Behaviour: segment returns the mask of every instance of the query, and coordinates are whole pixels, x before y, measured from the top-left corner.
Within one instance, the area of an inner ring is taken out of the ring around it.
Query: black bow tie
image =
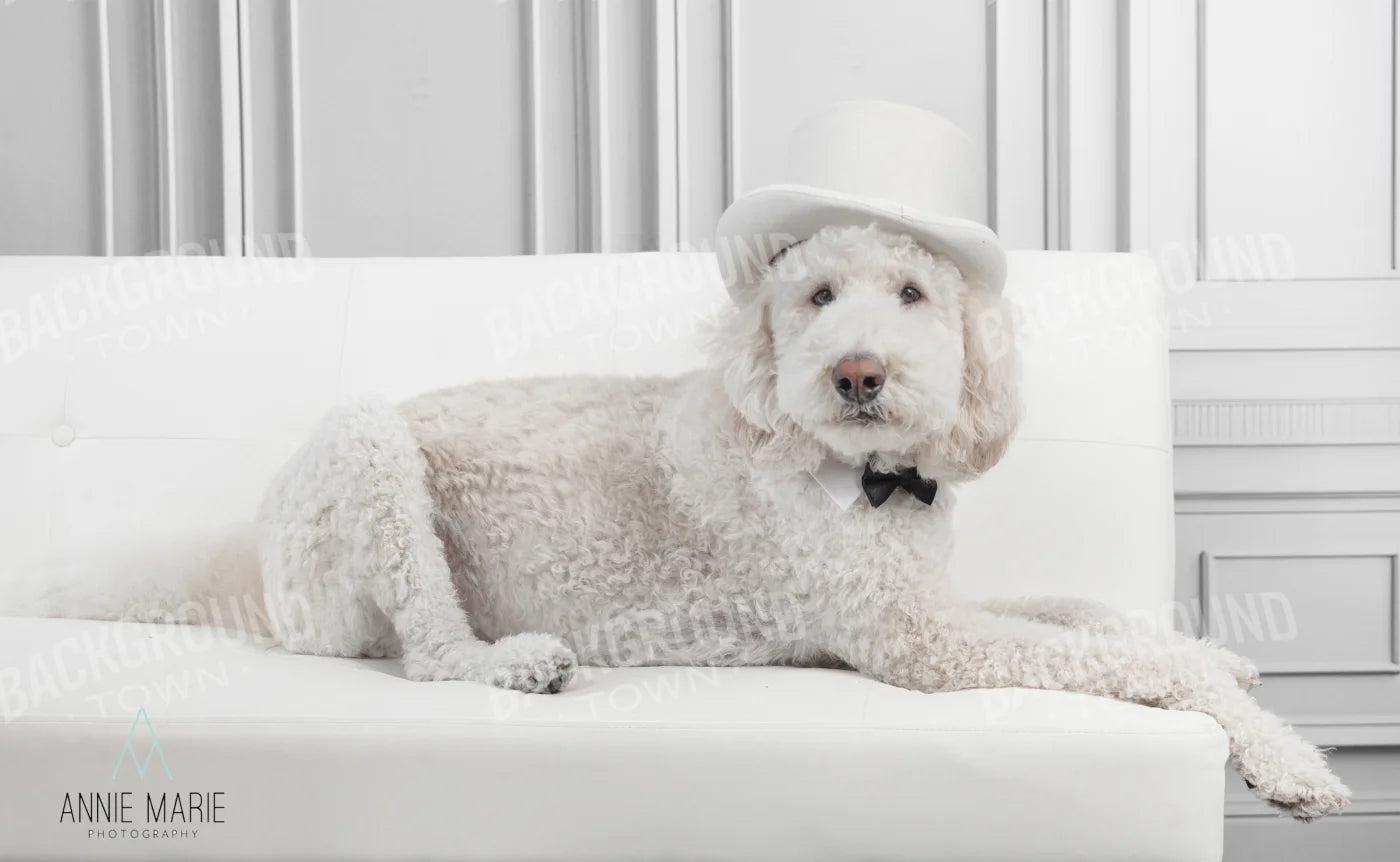
[[[915,468],[906,468],[896,473],[877,472],[868,463],[861,479],[862,486],[872,508],[877,508],[887,501],[898,488],[903,488],[924,504],[930,505],[934,502],[938,487],[937,480],[920,478]]]

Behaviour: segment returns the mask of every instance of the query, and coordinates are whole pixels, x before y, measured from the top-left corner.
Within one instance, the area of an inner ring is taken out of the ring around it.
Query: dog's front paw
[[[1242,778],[1253,793],[1274,807],[1299,820],[1307,821],[1338,812],[1348,805],[1351,799],[1351,791],[1328,769],[1323,753],[1285,727],[1282,733],[1274,738],[1262,737],[1253,740],[1254,744],[1237,753],[1236,765]]]
[[[572,678],[577,668],[577,660],[573,651],[553,635],[535,633],[524,633],[499,639],[491,647],[491,664],[488,681],[502,688],[529,693],[556,693],[562,690]]]
[[[1314,776],[1312,780],[1284,780],[1265,791],[1258,787],[1251,788],[1272,806],[1300,821],[1309,821],[1331,814],[1338,813],[1351,802],[1351,793],[1348,787],[1329,772],[1322,776]]]

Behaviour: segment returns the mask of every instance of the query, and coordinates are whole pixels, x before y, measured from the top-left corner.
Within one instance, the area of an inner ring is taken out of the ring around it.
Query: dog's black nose
[[[879,360],[870,355],[854,355],[843,358],[835,367],[832,374],[833,383],[839,394],[845,401],[857,404],[866,404],[874,400],[882,388],[885,381],[885,368]]]

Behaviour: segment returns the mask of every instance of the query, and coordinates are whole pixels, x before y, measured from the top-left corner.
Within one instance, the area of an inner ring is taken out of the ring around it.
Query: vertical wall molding
[[[689,53],[689,0],[676,0],[673,16],[675,20],[674,42],[675,80],[674,84],[675,104],[676,214],[675,231],[678,245],[688,242],[690,235],[689,215],[691,207],[689,174],[690,156],[689,138],[691,133],[690,118]]]
[[[679,245],[680,179],[680,154],[678,148],[678,119],[681,111],[678,84],[679,39],[678,0],[655,0],[654,52],[656,107],[656,198],[658,250],[673,252]]]
[[[1121,7],[1119,68],[1121,77],[1120,102],[1121,153],[1123,159],[1119,170],[1121,203],[1119,215],[1122,221],[1120,236],[1125,252],[1150,248],[1150,173],[1151,119],[1148,77],[1151,44],[1148,23],[1148,0],[1123,0]]]
[[[102,225],[102,253],[106,256],[115,256],[115,196],[114,153],[112,103],[111,46],[109,0],[98,0],[96,7],[98,26],[100,125],[101,129]]]
[[[1126,8],[1123,0],[1043,0],[1045,235],[1045,248],[1080,251],[1120,251],[1126,240],[1123,224],[1128,205],[1124,198],[1127,186],[1121,175],[1127,139],[1121,132],[1123,58]]]
[[[1044,3],[994,3],[987,6],[988,104],[988,156],[989,214],[991,225],[1006,246],[1019,249],[1042,249],[1046,247],[1047,182],[1045,152],[1047,118],[1045,67]]]
[[[1069,0],[1043,0],[1043,114],[1044,118],[1043,141],[1045,189],[1044,202],[1044,248],[1050,250],[1067,250],[1069,235],[1068,186],[1070,136],[1068,119],[1070,108],[1066,83],[1067,74],[1066,59],[1069,51],[1067,18]]]
[[[593,75],[591,125],[594,134],[592,199],[595,222],[595,250],[604,253],[614,251],[613,218],[612,204],[608,194],[611,183],[612,135],[608,120],[611,110],[611,76],[610,33],[611,17],[607,11],[613,7],[604,0],[592,0],[593,49],[590,55]]]
[[[1043,0],[1039,3],[997,3],[988,7],[989,61],[989,178],[993,224],[1007,247],[1084,251],[1122,250],[1128,241],[1130,179],[1128,149],[1136,139],[1122,129],[1120,119],[1128,116],[1130,19],[1126,0]]]
[[[675,88],[677,191],[677,233],[684,248],[710,248],[713,225],[729,196],[731,185],[727,166],[729,133],[728,101],[725,95],[728,64],[724,31],[725,3],[712,0],[676,0],[676,84]]]
[[[1391,132],[1390,161],[1391,196],[1390,267],[1392,271],[1400,270],[1400,0],[1391,0],[1391,75],[1390,88]]]
[[[1208,266],[1206,242],[1207,231],[1206,220],[1206,186],[1207,180],[1206,131],[1207,86],[1206,47],[1207,33],[1205,0],[1196,0],[1195,5],[1193,57],[1195,70],[1194,87],[1194,105],[1195,123],[1193,131],[1195,163],[1193,236],[1196,246],[1194,257],[1195,269],[1194,276],[1197,281],[1205,281]]]
[[[574,5],[573,34],[574,62],[573,79],[574,87],[573,100],[575,123],[577,131],[575,153],[576,247],[579,252],[593,251],[593,211],[592,198],[593,180],[593,124],[590,103],[589,43],[588,36],[588,7],[582,3]]]
[[[760,45],[744,45],[744,23],[757,13],[731,0],[700,3],[683,0],[628,4],[603,0],[586,0],[559,13],[545,0],[520,0],[522,71],[526,88],[523,250],[534,253],[575,250],[613,251],[704,242],[714,215],[747,187],[746,138],[744,100],[765,70],[756,60]],[[1070,43],[1075,22],[1095,14],[1082,10],[1134,0],[1042,0],[1038,3],[996,3],[986,5],[988,212],[1010,248],[1075,247],[1078,184],[1070,182],[1069,140],[1081,141]],[[257,229],[273,230],[271,219],[305,240],[309,127],[302,91],[303,38],[304,16],[315,22],[300,0],[286,0],[284,12],[252,0],[219,0],[218,79],[223,168],[222,218],[224,254],[253,254]],[[192,191],[173,150],[190,145],[185,123],[197,118],[177,116],[193,102],[180,73],[167,54],[194,22],[174,0],[151,0],[158,61],[160,243],[168,252],[193,228],[197,207],[188,212]],[[574,27],[573,119],[568,121],[568,27]],[[262,42],[275,32],[278,54],[282,27],[286,27],[287,55],[269,54]],[[278,148],[266,150],[275,126]],[[562,141],[580,139],[576,154]],[[116,243],[104,236],[104,252]]]
[[[738,159],[740,133],[739,122],[739,92],[738,81],[740,66],[737,47],[739,28],[734,0],[724,0],[721,7],[722,47],[721,68],[723,72],[722,90],[724,98],[724,144],[725,208],[734,201],[742,191]]]
[[[222,168],[222,210],[223,254],[237,257],[242,255],[243,194],[239,43],[239,24],[238,0],[219,0],[219,47],[220,121]]]
[[[301,15],[300,0],[287,0],[288,28],[288,54],[291,160],[293,256],[304,257],[306,233],[304,209],[303,113],[302,108],[300,25]]]
[[[546,248],[546,232],[544,214],[544,121],[543,66],[540,0],[524,0],[521,6],[523,18],[523,41],[525,56],[526,87],[528,102],[525,113],[528,160],[526,171],[526,202],[528,217],[526,248],[533,254],[543,253]]]
[[[179,245],[179,225],[176,152],[175,83],[173,40],[173,11],[172,0],[153,0],[153,42],[156,62],[157,150],[159,193],[159,216],[162,247],[167,254],[175,254]]]
[[[241,164],[239,174],[242,183],[241,202],[240,248],[243,255],[252,256],[256,252],[253,236],[255,219],[254,198],[254,157],[252,81],[251,0],[236,0],[237,12],[239,89],[239,119]]]

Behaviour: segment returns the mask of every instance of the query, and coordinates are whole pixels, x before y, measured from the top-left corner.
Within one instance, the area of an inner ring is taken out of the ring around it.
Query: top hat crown
[[[875,226],[908,235],[928,249],[951,257],[968,283],[999,293],[1005,281],[1005,256],[994,232],[975,218],[980,190],[975,182],[978,153],[975,144],[959,127],[936,113],[896,103],[861,101],[833,103],[798,125],[789,142],[788,183],[761,187],[737,198],[721,216],[716,229],[717,248],[730,251],[755,244],[775,254],[829,226]],[[727,268],[725,280],[732,297],[741,301],[760,277],[766,260],[735,255],[735,265]]]

